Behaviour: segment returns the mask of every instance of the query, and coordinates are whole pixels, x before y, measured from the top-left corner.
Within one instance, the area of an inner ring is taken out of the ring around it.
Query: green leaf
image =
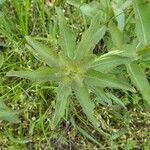
[[[131,60],[130,58],[114,55],[109,55],[111,56],[101,57],[101,56],[96,58],[94,62],[94,63],[91,64],[90,68],[101,72],[108,72],[112,69],[120,65],[125,64],[131,61]]]
[[[115,46],[116,47],[120,47],[122,44],[123,46],[124,40],[123,34],[117,26],[113,21],[110,21],[108,25],[109,31],[110,32],[113,43]]]
[[[112,103],[111,99],[108,98],[103,89],[102,89],[98,87],[92,87],[93,92],[97,95],[98,99],[97,99],[99,103],[103,103],[102,102],[106,103],[111,106],[112,104]]]
[[[74,88],[75,94],[84,112],[87,116],[89,120],[96,128],[99,127],[99,124],[97,120],[94,116],[94,108],[95,106],[93,101],[91,101],[90,96],[88,91],[88,87],[87,89],[86,85],[83,84],[83,85],[76,84]]]
[[[5,103],[0,99],[0,110],[8,109]]]
[[[119,89],[128,90],[134,92],[135,92],[134,88],[131,87],[128,83],[121,81],[116,77],[113,77],[107,74],[102,73],[94,70],[90,70],[86,73],[85,77],[85,81],[89,84],[94,85],[92,86],[103,87],[101,88],[107,87]]]
[[[71,96],[71,91],[72,93],[70,86],[66,84],[60,84],[57,90],[57,96],[56,103],[55,112],[52,123],[52,129],[55,129],[58,124],[63,116],[65,115],[65,112],[69,96],[70,94]]]
[[[115,103],[121,106],[125,109],[127,109],[124,103],[117,97],[111,93],[108,93],[107,91],[107,96],[112,99]]]
[[[114,15],[114,16],[116,20],[118,25],[117,25],[119,30],[122,31],[123,31],[125,24],[125,13],[123,9],[123,4],[118,2],[117,0],[118,4],[116,4],[114,3],[112,7],[113,7]]]
[[[133,59],[137,59],[138,55],[137,54],[138,49],[136,48],[137,46],[133,43],[131,44],[125,44],[121,45],[119,49],[121,52],[119,55],[124,57],[128,57],[132,59],[133,62]]]
[[[142,44],[146,45],[144,46],[150,45],[150,29],[149,31],[150,23],[150,7],[142,0],[133,0],[133,5],[135,17],[136,23],[136,28],[137,36],[140,42],[141,40]]]
[[[82,12],[84,14],[89,17],[92,17],[96,15],[99,10],[100,3],[95,1],[93,1],[87,4],[83,4],[80,8],[80,9]]]
[[[18,115],[17,117],[18,112],[15,112],[7,110],[0,110],[0,120],[3,120],[8,121],[12,123],[18,123],[19,122]]]
[[[138,64],[135,62],[133,62],[129,64],[128,63],[127,68],[128,72],[130,76],[130,77],[137,88],[141,93],[143,97],[147,102],[150,107],[150,86],[148,80],[146,78],[145,74]]]
[[[0,56],[0,69],[2,67],[4,60],[3,56],[1,54]]]
[[[77,46],[76,57],[77,59],[81,59],[88,55],[89,53],[91,54],[93,49],[94,49],[96,44],[102,39],[106,31],[106,27],[105,26],[101,26],[100,23],[100,13],[99,13],[92,19],[90,27],[83,33],[81,41],[79,42]]]
[[[82,3],[82,1],[80,0],[66,0],[67,3],[77,8],[79,8]]]
[[[76,43],[76,37],[68,26],[65,19],[64,15],[61,9],[59,8],[56,9],[58,17],[59,29],[60,35],[59,39],[59,43],[63,51],[66,55],[67,56],[71,58],[75,57],[74,56],[75,49]]]
[[[149,61],[150,59],[150,48],[146,48],[141,50],[138,52],[139,57],[140,56],[142,60],[143,61]]]
[[[49,48],[41,44],[41,43],[34,40],[30,37],[28,36],[25,37],[28,44],[31,48],[29,48],[29,50],[37,59],[37,57],[41,59],[43,61],[50,66],[59,66],[58,62],[58,58],[56,52],[53,51]]]
[[[33,81],[39,83],[49,81],[60,80],[61,76],[59,73],[58,74],[56,69],[52,69],[48,67],[42,67],[34,71],[10,71],[7,73],[7,76],[14,76],[22,78],[25,78]]]

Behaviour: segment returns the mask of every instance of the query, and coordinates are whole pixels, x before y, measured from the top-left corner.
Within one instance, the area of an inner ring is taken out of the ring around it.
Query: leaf
[[[138,55],[141,57],[142,61],[149,61],[150,59],[150,48],[145,48],[143,49],[139,51],[138,50]]]
[[[125,109],[127,109],[124,103],[117,97],[111,93],[106,92],[108,93],[106,95],[110,98],[117,104],[121,106]]]
[[[141,41],[143,45],[147,46],[150,45],[150,29],[149,31],[150,23],[150,8],[146,3],[145,4],[143,0],[133,0],[133,5],[135,17],[136,24],[136,28],[137,36],[139,40],[140,41]]]
[[[7,0],[0,0],[0,5],[1,5]]]
[[[72,93],[70,86],[69,86],[66,84],[60,84],[57,90],[57,96],[56,103],[55,112],[52,123],[52,129],[55,129],[58,124],[63,116],[65,115],[65,112],[68,100],[69,95],[71,95],[71,91]]]
[[[125,9],[122,7],[126,5],[122,5],[124,4],[122,2],[124,1],[119,2],[121,1],[115,1],[117,2],[113,3],[112,8],[113,6],[114,16],[117,22],[117,26],[116,27],[120,30],[118,31],[123,31],[125,24],[125,14],[123,9]]]
[[[89,53],[91,54],[93,49],[94,49],[96,44],[101,40],[104,35],[106,31],[106,27],[104,26],[100,26],[100,13],[99,13],[94,17],[92,18],[94,19],[92,19],[90,27],[83,33],[81,41],[78,43],[76,53],[76,57],[77,59],[81,59],[88,55]]]
[[[101,72],[108,72],[112,69],[120,65],[125,64],[131,61],[131,60],[130,58],[114,55],[109,55],[111,56],[101,57],[101,56],[96,58],[94,62],[94,63],[91,64],[90,68]]]
[[[111,136],[111,140],[113,140],[117,139],[122,136],[129,131],[125,128],[122,128],[116,132],[113,132]]]
[[[137,88],[141,93],[143,97],[147,102],[150,107],[150,86],[148,80],[147,80],[145,75],[143,71],[140,67],[136,62],[133,62],[127,65],[127,70],[130,76],[130,77]]]
[[[7,108],[7,107],[5,103],[0,99],[0,110],[8,109]]]
[[[133,88],[127,83],[119,80],[118,78],[110,76],[107,74],[102,73],[94,70],[90,70],[86,73],[85,78],[85,82],[87,82],[87,83],[92,85],[95,86],[105,88],[103,87],[108,87],[113,88],[126,90],[130,91],[135,92],[134,88]]]
[[[95,138],[90,135],[84,130],[78,126],[75,122],[73,118],[71,118],[71,122],[74,127],[75,128],[84,136],[90,140],[98,145],[99,145],[102,149],[103,147]]]
[[[82,12],[84,14],[89,17],[92,17],[96,15],[99,10],[100,3],[95,1],[91,2],[87,4],[83,4],[80,8],[80,9]]]
[[[138,47],[133,43],[131,44],[125,44],[121,45],[119,49],[120,49],[121,53],[117,55],[119,55],[123,57],[127,57],[132,59],[133,62],[133,59],[137,59],[138,58],[137,51],[138,51],[136,47]]]
[[[0,69],[2,67],[4,60],[3,56],[1,54],[0,56]]]
[[[7,76],[14,76],[22,78],[25,78],[33,81],[39,83],[49,81],[60,80],[61,76],[62,75],[58,74],[56,69],[52,69],[48,67],[42,67],[38,69],[33,71],[9,71],[7,74]]]
[[[66,2],[71,5],[77,8],[81,7],[80,6],[83,2],[80,0],[67,0]]]
[[[122,44],[123,46],[124,40],[123,34],[117,26],[113,21],[110,21],[108,25],[109,31],[110,32],[113,43],[116,47],[120,47]]]
[[[98,99],[97,99],[99,103],[103,103],[102,102],[106,103],[111,106],[112,104],[112,103],[111,99],[108,98],[103,89],[102,89],[98,87],[92,87],[93,92],[97,95]]]
[[[95,106],[93,101],[91,101],[89,93],[87,88],[86,85],[83,84],[83,85],[76,84],[74,87],[75,94],[84,112],[87,116],[89,120],[96,128],[99,127],[99,124],[97,120],[94,116],[94,108]]]
[[[3,120],[8,121],[12,123],[18,123],[19,122],[18,115],[17,117],[18,112],[15,112],[7,110],[0,110],[0,120]]]
[[[27,36],[25,37],[28,44],[31,48],[29,50],[36,58],[38,57],[43,61],[50,66],[59,66],[58,62],[58,58],[56,53],[49,48],[45,46],[44,46],[40,43],[32,39],[31,37]]]
[[[0,21],[1,19],[0,28],[0,34],[1,34],[5,37],[9,39],[9,40],[14,42],[15,40],[16,42],[16,34],[15,36],[12,32],[14,29],[12,20],[8,19],[6,14],[3,13],[5,12],[0,11]]]
[[[61,9],[59,8],[56,9],[58,17],[59,29],[60,35],[59,39],[59,43],[62,49],[66,56],[70,57],[71,58],[75,57],[74,56],[75,49],[76,43],[76,37],[68,26],[65,19],[64,15]]]

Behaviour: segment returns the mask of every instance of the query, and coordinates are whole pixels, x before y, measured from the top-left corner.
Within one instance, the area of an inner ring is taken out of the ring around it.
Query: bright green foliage
[[[78,43],[76,53],[76,58],[79,59],[83,59],[84,57],[89,55],[94,48],[95,46],[104,35],[106,31],[106,27],[104,26],[100,26],[100,13],[99,13],[92,19],[90,27],[83,33],[81,41]]]
[[[126,44],[126,41],[124,37],[124,32],[121,32],[116,24],[110,20],[108,24],[108,28],[111,35],[112,40],[113,44],[112,49],[113,50],[117,48],[121,53],[120,56],[125,56],[123,57],[131,58],[131,61],[128,61],[126,64],[128,74],[135,86],[140,92],[145,100],[150,106],[150,86],[145,74],[144,70],[141,68],[140,63],[147,63],[150,59],[150,53],[149,49],[150,43],[150,34],[149,30],[150,22],[150,13],[149,9],[150,9],[149,5],[143,0],[133,0],[132,5],[133,5],[135,20],[136,31],[137,39],[137,43],[130,40],[130,44]],[[125,2],[122,6],[122,8],[125,7]],[[115,67],[115,65],[117,61],[113,63]],[[106,61],[106,64],[110,62]]]
[[[141,92],[141,95],[142,93],[144,99],[146,100],[149,105],[150,105],[150,87],[148,81],[145,76],[144,72],[143,71],[140,67],[136,62],[132,62],[132,63],[127,65],[128,72],[131,78],[136,86]]]
[[[71,95],[71,89],[69,85],[65,84],[60,84],[57,90],[57,95],[56,104],[56,108],[55,108],[56,110],[54,115],[52,124],[52,128],[56,128],[55,127],[59,122],[61,118],[65,115],[65,111],[67,104],[67,103],[69,99],[69,95]]]
[[[0,120],[3,120],[8,121],[12,123],[18,123],[19,122],[18,115],[17,117],[18,112],[12,111],[11,112],[2,100],[0,100]]]
[[[74,42],[76,42],[76,38],[75,36],[66,23],[65,19],[66,18],[62,17],[63,13],[60,9],[57,8],[57,12],[59,21],[59,25],[60,33],[59,43],[65,55],[71,58],[73,58],[75,50],[76,43]]]
[[[113,21],[110,21],[108,26],[109,28],[110,33],[112,38],[113,44],[117,47],[119,47],[124,44],[124,39],[123,34],[117,26]]]
[[[28,0],[25,1],[25,8],[23,12],[23,3],[22,2],[18,0],[14,0],[14,2],[13,2],[16,12],[19,22],[19,24],[21,28],[22,35],[28,35],[28,21],[29,9],[29,5],[30,1]]]
[[[136,23],[136,28],[137,36],[140,42],[145,46],[146,46],[150,45],[150,32],[149,28],[150,22],[150,7],[147,5],[146,4],[143,0],[133,0],[133,4],[135,17]]]
[[[59,36],[59,44],[62,50],[58,54],[53,50],[42,45],[38,42],[34,40],[30,37],[26,37],[27,44],[30,51],[36,58],[41,60],[46,63],[49,67],[43,67],[35,71],[14,71],[8,72],[7,76],[17,76],[23,78],[29,79],[37,82],[54,81],[61,81],[56,83],[60,84],[59,85],[57,90],[57,94],[56,107],[55,114],[53,118],[52,126],[53,130],[58,124],[65,113],[66,108],[69,101],[69,97],[74,93],[80,104],[84,112],[91,123],[97,128],[98,128],[100,124],[94,115],[94,103],[90,97],[90,90],[96,93],[94,94],[100,95],[100,99],[97,101],[104,101],[111,105],[111,100],[109,100],[103,89],[107,87],[111,87],[117,89],[121,89],[130,91],[134,92],[134,88],[131,87],[128,83],[124,81],[120,81],[115,75],[116,74],[111,75],[105,73],[110,71],[108,70],[123,64],[127,64],[130,60],[129,58],[121,56],[116,51],[106,54],[99,56],[94,55],[92,52],[95,46],[104,35],[106,30],[105,26],[100,25],[100,17],[98,12],[91,21],[91,25],[83,34],[81,41],[75,45],[75,38],[73,34],[66,23],[65,18],[60,9],[57,9],[58,18],[60,35]],[[106,69],[104,69],[104,64],[107,63]],[[110,62],[116,62],[113,64]],[[105,100],[102,99],[105,98]]]

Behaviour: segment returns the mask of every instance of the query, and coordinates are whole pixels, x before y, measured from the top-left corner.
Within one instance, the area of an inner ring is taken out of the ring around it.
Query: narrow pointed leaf
[[[83,111],[87,116],[90,121],[95,127],[99,127],[99,124],[97,120],[94,116],[94,108],[95,106],[93,101],[91,101],[89,93],[87,88],[86,85],[82,84],[84,85],[80,85],[76,84],[74,90],[75,90],[75,94],[83,110]]]
[[[70,86],[69,86],[65,84],[60,84],[60,85],[57,90],[57,94],[56,105],[55,112],[52,123],[52,129],[55,129],[56,125],[57,126],[61,119],[65,114],[65,112],[68,100],[69,95],[71,95],[71,90]]]
[[[58,62],[58,58],[56,53],[52,50],[46,46],[42,45],[41,43],[34,40],[30,37],[28,36],[25,37],[28,44],[31,48],[29,50],[32,54],[38,57],[44,62],[50,66],[59,66]]]
[[[71,30],[68,26],[65,19],[64,15],[61,9],[59,8],[55,9],[57,10],[58,19],[59,27],[60,36],[59,39],[59,43],[62,49],[66,56],[70,57],[71,58],[75,57],[74,56],[76,42],[76,38],[72,31]]]
[[[93,92],[97,95],[98,99],[97,99],[99,103],[102,103],[103,102],[111,106],[112,104],[112,103],[111,99],[108,98],[103,89],[102,89],[98,87],[92,87]]]
[[[134,88],[131,87],[128,83],[121,81],[117,78],[116,77],[112,77],[106,74],[93,70],[89,70],[87,73],[85,79],[86,77],[85,81],[89,84],[90,84],[94,86],[103,87],[101,88],[108,87],[119,89],[128,90],[133,92],[135,91]]]
[[[128,72],[130,76],[130,77],[137,88],[141,93],[143,97],[147,102],[150,107],[150,85],[147,79],[146,78],[145,74],[138,64],[135,62],[133,62],[129,64],[128,63],[127,68]]]
[[[131,60],[130,58],[114,55],[109,55],[111,56],[103,57],[97,57],[93,63],[92,63],[90,68],[101,72],[107,72],[116,67],[120,65],[125,64],[131,61]]]
[[[57,70],[56,69],[52,69],[48,67],[42,67],[34,71],[11,71],[7,73],[7,76],[14,76],[22,78],[25,78],[39,83],[48,81],[59,80],[61,77],[61,75],[57,73]]]
[[[143,45],[148,46],[146,45],[150,45],[150,29],[149,31],[150,23],[150,7],[142,0],[133,0],[134,14],[135,14],[136,26],[137,38],[138,36],[139,41],[141,41]]]
[[[86,56],[90,53],[92,53],[93,49],[94,49],[96,44],[102,39],[106,31],[106,27],[105,26],[101,26],[100,23],[100,13],[99,13],[92,19],[90,27],[83,33],[81,41],[79,42],[77,46],[76,57],[77,59],[81,59],[85,56]]]
[[[122,44],[123,46],[124,40],[123,34],[117,26],[113,21],[110,21],[108,25],[109,31],[110,32],[113,43],[115,46],[116,47],[120,47]]]
[[[149,61],[150,59],[150,48],[146,48],[138,52],[138,55],[141,57],[142,61]]]
[[[121,106],[125,109],[127,109],[124,103],[117,97],[111,93],[107,93],[107,96],[112,99],[115,103]]]

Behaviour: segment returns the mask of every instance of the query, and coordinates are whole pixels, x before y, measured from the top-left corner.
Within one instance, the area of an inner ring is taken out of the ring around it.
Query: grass
[[[10,1],[3,3],[1,7],[2,11],[9,16],[7,21],[3,28],[2,32],[0,32],[0,50],[4,57],[4,62],[0,72],[0,96],[11,109],[19,111],[20,115],[20,123],[16,124],[11,124],[4,121],[0,121],[0,149],[5,150],[28,150],[26,149],[32,150],[47,149],[62,150],[67,149],[82,150],[101,149],[99,145],[89,138],[85,137],[86,132],[107,149],[121,149],[130,150],[135,149],[144,150],[148,150],[150,146],[149,139],[150,114],[148,108],[142,105],[141,98],[139,93],[135,93],[132,97],[123,95],[120,96],[124,99],[128,105],[129,112],[128,113],[115,106],[112,109],[98,104],[96,110],[98,110],[96,116],[103,126],[101,127],[105,130],[112,132],[121,131],[113,135],[114,139],[113,142],[108,140],[101,136],[100,131],[98,132],[92,127],[83,113],[78,103],[72,103],[73,107],[69,110],[68,115],[73,115],[75,119],[76,124],[85,130],[80,129],[67,121],[68,117],[67,114],[62,123],[56,130],[52,131],[50,125],[52,116],[54,112],[55,100],[56,95],[55,91],[56,87],[53,83],[39,84],[35,84],[28,80],[5,76],[9,70],[16,70],[28,68],[33,69],[43,65],[43,64],[35,59],[25,48],[24,35],[30,34],[36,36],[36,38],[44,41],[44,42],[57,50],[59,48],[53,46],[57,39],[57,23],[56,21],[54,8],[49,8],[38,0],[29,4],[29,0],[28,0],[23,4],[25,9],[23,11],[22,5],[18,4],[19,0],[15,0],[14,2]],[[84,31],[85,18],[82,18],[79,11],[73,11],[73,8],[63,2],[61,4],[66,10],[67,18],[80,38],[81,31]],[[132,99],[139,101],[139,103],[133,103]],[[119,114],[115,114],[114,110],[118,109]],[[5,22],[0,22],[0,27],[3,23]],[[96,98],[93,94],[93,100]],[[43,11],[45,6],[46,12]],[[122,94],[115,92],[119,95]],[[102,118],[98,115],[101,114]]]

